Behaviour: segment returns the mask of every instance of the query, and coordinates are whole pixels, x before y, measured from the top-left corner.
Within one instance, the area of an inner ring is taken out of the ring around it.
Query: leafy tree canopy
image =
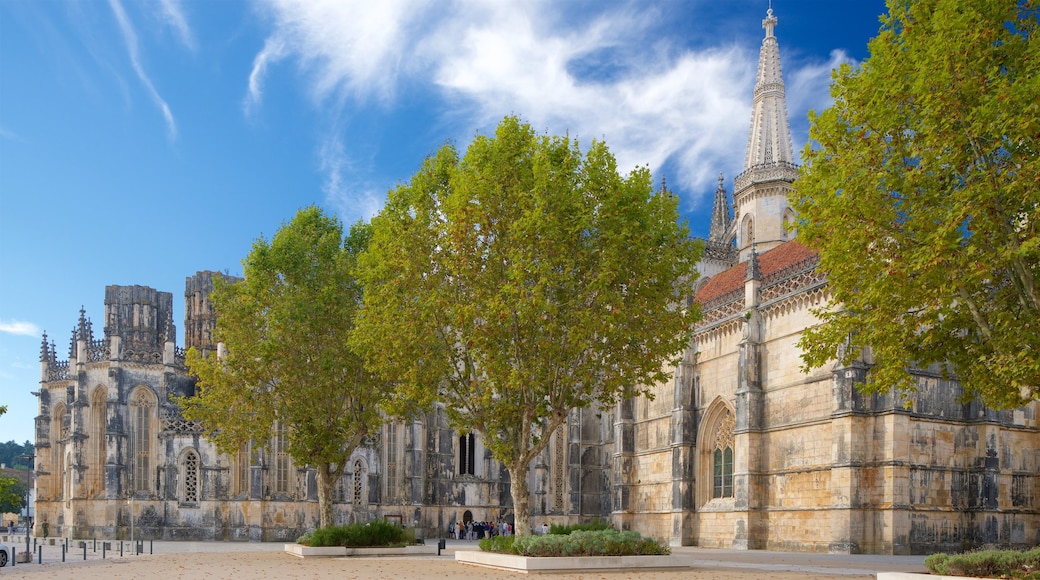
[[[218,316],[215,337],[227,347],[224,357],[202,357],[198,351],[189,351],[186,362],[199,381],[197,396],[179,399],[186,415],[213,430],[212,439],[225,453],[235,453],[244,443],[268,441],[276,421],[287,430],[288,452],[298,464],[317,466],[321,526],[331,525],[331,490],[356,446],[382,423],[379,407],[386,385],[364,369],[362,360],[346,345],[363,293],[354,276],[356,255],[366,246],[370,227],[362,223],[353,227],[345,240],[339,221],[314,207],[302,209],[291,222],[282,226],[270,241],[258,238],[244,262],[244,279],[229,285],[218,278],[211,300]]]
[[[694,281],[700,248],[677,218],[677,199],[665,192],[654,193],[649,170],[641,168],[622,178],[605,144],[595,141],[585,155],[569,137],[537,136],[530,126],[513,117],[505,118],[493,136],[477,136],[461,159],[452,145],[445,145],[427,160],[410,181],[391,191],[385,208],[373,221],[372,243],[359,260],[359,276],[365,285],[365,302],[353,340],[377,371],[399,380],[396,408],[442,401],[453,427],[480,432],[488,449],[509,471],[518,533],[527,533],[527,465],[549,442],[549,434],[564,423],[570,409],[613,404],[669,377],[666,365],[687,346],[695,314],[681,297]]]
[[[792,202],[800,214],[799,237],[818,250],[838,309],[822,314],[824,323],[802,336],[808,366],[820,366],[833,359],[836,349],[852,337],[843,361],[849,362],[867,346],[874,363],[868,388],[878,391],[913,388],[907,366],[939,368],[960,378],[968,397],[979,396],[992,407],[1012,407],[1036,396],[1040,385],[1040,238],[1040,45],[1036,36],[1040,15],[1036,0],[889,0],[880,32],[869,44],[870,56],[859,68],[844,66],[835,72],[832,86],[833,106],[811,119],[810,140]]]
[[[17,513],[24,507],[26,491],[25,486],[25,482],[18,478],[0,475],[0,513]]]

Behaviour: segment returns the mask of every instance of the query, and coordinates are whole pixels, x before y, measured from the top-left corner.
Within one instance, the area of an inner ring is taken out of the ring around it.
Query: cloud
[[[271,0],[263,11],[273,30],[254,62],[246,101],[248,113],[262,102],[262,83],[270,63],[284,58],[300,68],[308,97],[334,120],[329,126],[345,132],[342,111],[346,104],[391,107],[405,90],[420,92],[441,104],[437,113],[452,137],[490,130],[506,114],[518,114],[540,130],[579,137],[586,148],[591,138],[604,139],[614,153],[623,172],[644,164],[655,170],[675,166],[679,182],[671,188],[689,192],[688,207],[710,200],[720,170],[730,178],[741,171],[759,46],[731,44],[691,50],[674,34],[659,34],[662,16],[637,3],[611,2],[582,4],[580,10],[593,11],[579,18],[564,12],[575,7],[550,0],[503,2],[488,0],[421,1],[389,0],[382,2]],[[793,70],[794,84],[788,88],[796,111],[825,92],[831,65],[842,56],[836,53],[830,62]],[[349,197],[353,193],[341,185],[346,174],[357,169],[349,164],[329,164],[324,146],[321,163],[329,179],[326,193]]]
[[[169,135],[171,139],[176,139],[177,129],[175,121],[169,106],[156,89],[140,63],[137,35],[122,5],[119,0],[109,0],[109,4],[119,24],[129,55],[133,68],[138,77],[160,109],[166,122]]]
[[[21,321],[12,321],[0,320],[0,333],[28,336],[39,336],[41,333],[40,329],[33,323]]]
[[[181,9],[179,0],[160,0],[161,15],[166,23],[176,32],[181,42],[188,48],[194,51],[196,47],[194,36]]]
[[[359,219],[370,219],[381,210],[386,191],[378,186],[366,185],[359,186],[354,164],[346,153],[342,140],[337,136],[341,133],[335,131],[321,146],[318,153],[321,170],[325,176],[322,186],[327,201],[348,225]]]

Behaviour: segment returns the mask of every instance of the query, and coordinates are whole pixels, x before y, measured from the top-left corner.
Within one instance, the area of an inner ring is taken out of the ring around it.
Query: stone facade
[[[826,552],[904,554],[994,546],[1026,547],[1040,543],[1040,432],[1035,405],[998,413],[977,403],[960,403],[960,386],[929,369],[914,370],[919,390],[911,395],[870,396],[857,391],[870,367],[869,352],[855,364],[803,371],[798,341],[802,331],[818,322],[812,310],[830,304],[826,278],[817,269],[817,255],[797,241],[787,197],[798,171],[792,156],[773,11],[766,18],[744,171],[736,178],[732,209],[721,176],[706,250],[694,296],[704,315],[670,382],[652,387],[654,397],[625,400],[613,409],[574,410],[529,470],[531,525],[604,518],[676,545]],[[143,287],[106,287],[104,336],[97,340],[83,310],[70,342],[68,360],[61,360],[44,335],[36,435],[36,515],[56,536],[128,538],[132,521],[138,538],[252,540],[290,540],[318,524],[315,472],[285,455],[279,432],[231,457],[217,452],[198,425],[185,420],[170,397],[194,394],[172,320],[172,295]],[[434,408],[410,422],[388,424],[353,454],[333,496],[337,524],[388,517],[416,529],[418,537],[444,537],[451,521],[512,520],[509,476],[475,436],[450,429],[442,408]],[[185,281],[185,346],[211,351],[214,315],[207,299],[219,274],[203,271]]]

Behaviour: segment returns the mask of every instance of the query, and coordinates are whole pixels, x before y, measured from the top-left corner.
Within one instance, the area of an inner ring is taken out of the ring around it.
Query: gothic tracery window
[[[734,424],[733,416],[727,411],[715,432],[712,459],[713,483],[712,498],[722,498],[733,497],[733,452],[734,438],[733,434]]]
[[[364,504],[364,464],[360,459],[354,462],[353,481],[353,503],[356,507]]]
[[[151,470],[152,466],[151,455],[152,451],[151,440],[155,433],[153,421],[156,416],[156,410],[155,399],[146,388],[138,388],[132,396],[130,403],[131,419],[133,430],[131,439],[132,449],[132,483],[131,488],[135,491],[151,491]]]
[[[274,492],[279,493],[288,493],[290,490],[290,457],[287,450],[286,433],[286,428],[281,422],[277,422],[275,429],[275,433],[273,449],[274,457],[275,474],[274,483]]]
[[[396,423],[391,422],[386,424],[386,485],[387,501],[393,501],[397,499],[398,477],[398,451],[397,447],[398,443],[397,427]]]
[[[475,437],[473,433],[461,435],[459,439],[458,471],[459,475],[475,475]]]
[[[185,503],[197,503],[199,499],[199,476],[200,460],[199,455],[192,450],[185,452],[182,468],[182,501]]]

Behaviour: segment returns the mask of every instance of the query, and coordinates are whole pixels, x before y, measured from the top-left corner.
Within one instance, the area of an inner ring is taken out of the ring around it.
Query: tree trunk
[[[527,480],[528,470],[528,464],[512,465],[506,467],[510,477],[510,488],[514,509],[514,535],[519,536],[526,536],[532,533],[529,509],[529,493]]]
[[[332,497],[332,492],[335,481],[330,473],[331,464],[327,463],[322,463],[318,465],[317,474],[317,484],[319,511],[319,527],[324,528],[331,526],[333,522]]]

